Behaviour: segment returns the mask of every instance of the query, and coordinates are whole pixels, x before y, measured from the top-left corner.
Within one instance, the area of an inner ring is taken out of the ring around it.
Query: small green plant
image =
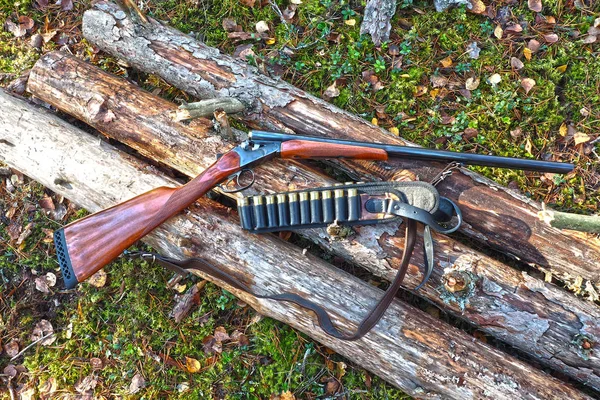
[[[386,69],[385,60],[381,57],[380,57],[375,61],[374,65],[374,69],[375,73],[380,73],[385,71]]]

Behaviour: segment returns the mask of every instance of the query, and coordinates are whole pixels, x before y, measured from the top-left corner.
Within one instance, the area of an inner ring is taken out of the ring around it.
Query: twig
[[[600,233],[600,216],[589,216],[556,211],[546,208],[546,204],[542,203],[542,211],[538,212],[538,218],[550,226],[560,229],[566,229],[592,233]]]
[[[245,108],[244,104],[235,98],[225,97],[227,98],[222,98],[199,101],[200,102],[189,103],[181,105],[175,113],[174,118],[175,121],[182,121],[196,118],[213,116],[216,110],[222,110],[228,114],[243,112]]]
[[[38,343],[46,339],[51,336],[55,335],[56,333],[57,332],[52,332],[48,334],[31,343],[22,350],[16,355],[10,359],[11,362],[19,357],[30,348],[37,344]]]

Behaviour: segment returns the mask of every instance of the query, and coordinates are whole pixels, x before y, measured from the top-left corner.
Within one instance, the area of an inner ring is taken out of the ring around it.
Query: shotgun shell
[[[289,204],[290,226],[294,227],[295,226],[300,225],[300,208],[298,198],[298,193],[291,193],[287,195],[289,199]]]
[[[310,207],[309,196],[308,192],[301,192],[299,193],[300,205],[300,221],[302,225],[310,224],[311,219],[310,214]]]
[[[278,219],[280,227],[285,227],[289,226],[289,208],[287,202],[287,198],[286,194],[278,194],[277,199]]]
[[[332,195],[332,190],[326,190],[322,192],[323,216],[323,222],[328,223],[332,223],[335,218],[334,210],[335,211],[334,205],[334,201]]]
[[[320,199],[320,192],[316,191],[310,191],[310,202],[311,224],[318,224],[322,223],[322,205]]]

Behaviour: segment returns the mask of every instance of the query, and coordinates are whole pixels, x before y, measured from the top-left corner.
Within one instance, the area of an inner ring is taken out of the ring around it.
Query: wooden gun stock
[[[60,265],[66,287],[72,288],[95,273],[117,257],[126,249],[162,223],[187,207],[215,186],[240,169],[239,155],[233,150],[224,155],[215,163],[201,174],[183,186],[177,188],[161,187],[135,197],[127,201],[74,222],[55,232],[54,239]]]

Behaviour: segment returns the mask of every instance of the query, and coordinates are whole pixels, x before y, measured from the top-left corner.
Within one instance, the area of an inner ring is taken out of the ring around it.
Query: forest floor
[[[353,0],[148,0],[140,4],[143,12],[224,51],[264,67],[295,85],[423,146],[570,162],[577,164],[574,172],[566,176],[547,174],[533,178],[522,172],[480,168],[476,170],[557,209],[586,214],[598,213],[600,180],[600,4],[583,0],[484,1],[489,8],[459,6],[438,14],[430,1],[400,0],[389,41],[377,46],[359,30],[366,2]],[[0,372],[0,398],[155,398],[368,399],[403,398],[407,396],[363,369],[285,325],[261,316],[219,287],[193,278],[168,288],[170,272],[144,262],[120,259],[107,267],[105,275],[72,291],[62,290],[52,239],[53,230],[84,215],[85,211],[6,166],[0,165]],[[89,0],[0,0],[0,85],[23,94],[24,74],[42,54],[60,48],[173,101],[193,101],[186,94],[168,85],[155,76],[143,74],[98,51],[81,37],[81,17],[91,4]],[[191,299],[193,310],[178,323],[171,313],[184,293],[197,284],[199,290]],[[437,308],[422,306],[439,316]],[[474,331],[478,340],[486,337]]]

